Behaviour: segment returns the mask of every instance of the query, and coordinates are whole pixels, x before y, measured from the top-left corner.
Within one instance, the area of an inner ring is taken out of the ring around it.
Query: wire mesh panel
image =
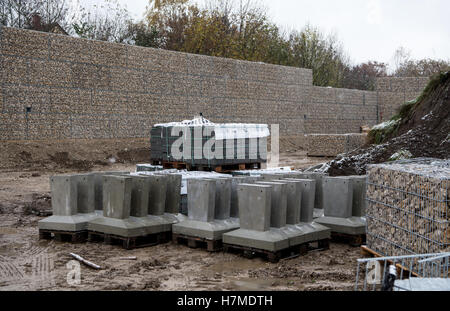
[[[450,210],[449,196],[450,190],[450,160],[422,159],[407,160],[369,166],[368,170],[367,207],[367,246],[381,255],[390,256],[396,256],[406,254],[420,254],[450,251],[450,228],[449,224]]]
[[[357,259],[357,266],[355,288],[356,291],[363,291],[428,290],[434,289],[443,290],[445,289],[450,290],[449,268],[450,266],[450,253],[434,253],[430,254],[411,255]]]

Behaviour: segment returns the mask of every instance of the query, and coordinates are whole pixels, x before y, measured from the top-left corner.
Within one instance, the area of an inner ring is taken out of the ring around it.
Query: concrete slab
[[[53,215],[42,220],[38,222],[38,228],[40,229],[60,231],[82,231],[88,229],[88,223],[93,220],[100,218],[102,216],[95,213],[89,213],[87,214],[79,214],[68,216],[63,216]]]
[[[91,221],[88,224],[88,230],[102,233],[115,235],[123,237],[134,237],[145,236],[148,232],[148,224],[141,218],[134,217],[130,217],[125,219],[112,218],[106,217],[102,217]]]
[[[208,222],[187,219],[185,221],[172,225],[172,233],[202,238],[210,240],[222,240],[224,232],[225,233],[236,229],[240,226],[234,222],[230,220],[215,220]]]
[[[325,177],[323,181],[324,201],[324,216],[328,217],[347,218],[352,217],[353,191],[352,182],[348,179],[344,177]]]
[[[287,202],[287,183],[283,182],[284,183],[278,182],[257,181],[255,184],[267,185],[272,187],[271,202],[270,225],[270,227],[277,228],[281,228],[286,226]]]
[[[366,220],[362,217],[351,217],[347,218],[331,217],[324,216],[315,220],[316,223],[323,225],[331,229],[331,232],[341,233],[353,235],[364,234],[366,233]]]
[[[289,237],[282,230],[275,228],[271,228],[267,231],[261,231],[249,230],[240,228],[240,229],[223,234],[223,243],[264,250],[274,252],[289,248]]]

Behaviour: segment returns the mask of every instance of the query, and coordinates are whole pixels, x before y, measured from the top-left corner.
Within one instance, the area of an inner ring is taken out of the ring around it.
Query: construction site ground
[[[6,143],[1,145],[0,160],[2,164],[0,171],[0,290],[352,290],[355,281],[356,259],[361,256],[360,249],[343,244],[332,243],[329,250],[311,252],[304,256],[282,260],[277,264],[265,262],[261,259],[247,259],[237,255],[219,252],[213,253],[170,243],[127,251],[120,247],[95,243],[72,244],[53,241],[39,240],[37,224],[45,211],[51,210],[49,176],[56,174],[95,171],[120,170],[133,171],[137,162],[144,162],[149,153],[145,146],[149,141],[143,139],[130,144],[130,140],[122,142],[124,146],[138,146],[130,150],[116,142],[109,152],[106,147],[108,142],[104,142],[102,151],[91,152],[88,159],[86,150],[92,150],[91,141],[69,148],[70,142],[55,143],[53,148],[39,148],[39,143]],[[303,168],[329,160],[325,158],[307,158],[304,151],[289,148],[280,154],[280,164]],[[66,265],[71,259],[71,251],[101,266],[101,271],[81,265],[81,285],[70,285],[66,280],[71,267]],[[85,157],[78,160],[75,152],[68,152],[63,148],[76,150]],[[130,256],[135,256],[137,260],[122,260]]]

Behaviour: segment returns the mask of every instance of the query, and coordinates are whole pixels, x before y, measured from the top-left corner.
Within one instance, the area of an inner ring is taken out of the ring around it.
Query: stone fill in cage
[[[421,158],[368,166],[367,209],[367,246],[378,253],[387,256],[395,256],[411,254],[438,253],[436,252],[450,251],[450,228],[449,224],[450,212],[449,194],[450,186],[450,161],[425,158]]]

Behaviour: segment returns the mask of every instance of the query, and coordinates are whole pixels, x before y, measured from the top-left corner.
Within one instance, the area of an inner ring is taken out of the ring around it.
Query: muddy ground
[[[112,156],[106,153],[102,155],[106,162],[97,164],[93,161],[81,168],[53,164],[47,158],[42,166],[33,163],[25,167],[0,169],[0,290],[351,290],[355,279],[356,259],[360,257],[359,249],[345,245],[332,243],[330,250],[312,252],[304,256],[281,261],[277,264],[268,263],[260,259],[247,259],[234,254],[220,253],[211,253],[198,249],[192,249],[170,243],[158,246],[127,251],[117,246],[111,246],[98,243],[72,244],[51,241],[39,240],[37,223],[51,207],[49,200],[49,176],[53,174],[83,171],[116,170],[134,170],[134,164],[112,163],[107,160]],[[100,271],[81,265],[81,285],[68,285],[67,278],[70,271],[70,252],[78,254],[102,266]],[[326,160],[322,159],[306,158],[304,152],[298,150],[280,155],[281,164],[304,168]],[[124,260],[120,258],[136,255],[137,260]]]

